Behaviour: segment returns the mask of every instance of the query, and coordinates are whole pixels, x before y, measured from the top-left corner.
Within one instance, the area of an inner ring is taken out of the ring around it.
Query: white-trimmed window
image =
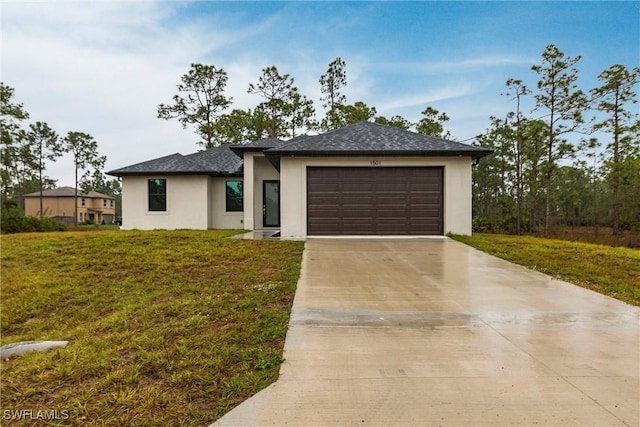
[[[237,180],[230,180],[226,182],[226,212],[243,212],[243,181]]]
[[[148,207],[149,211],[166,211],[166,179],[148,179]]]

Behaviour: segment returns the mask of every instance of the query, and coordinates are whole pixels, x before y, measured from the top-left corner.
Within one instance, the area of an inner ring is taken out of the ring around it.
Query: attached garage
[[[307,167],[307,235],[443,235],[443,167]]]

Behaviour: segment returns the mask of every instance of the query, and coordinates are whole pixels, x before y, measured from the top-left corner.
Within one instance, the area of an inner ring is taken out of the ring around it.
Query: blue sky
[[[326,70],[328,63],[340,55],[347,63],[347,103],[362,101],[387,117],[399,114],[415,122],[428,105],[445,112],[451,119],[446,126],[459,141],[471,138],[487,129],[490,115],[501,117],[514,105],[503,95],[505,81],[510,77],[522,79],[533,90],[538,78],[529,68],[538,63],[545,46],[553,43],[569,56],[581,55],[579,85],[586,91],[598,84],[597,74],[615,63],[637,68],[640,61],[640,10],[637,2],[449,2],[445,1],[383,2],[339,2],[89,1],[1,2],[1,80],[15,89],[15,100],[24,104],[33,121],[45,121],[62,135],[71,130],[87,132],[96,137],[101,154],[108,156],[107,170],[178,152],[185,154],[196,151],[196,135],[189,129],[184,131],[178,123],[156,119],[157,104],[170,102],[180,78],[192,63],[212,64],[227,71],[229,78],[226,94],[234,98],[232,108],[253,108],[261,99],[246,92],[249,84],[257,81],[262,68],[273,65],[294,78],[300,92],[316,102],[316,110],[322,115],[318,79]],[[48,166],[48,175],[58,179],[60,185],[74,185],[70,158],[63,158]]]

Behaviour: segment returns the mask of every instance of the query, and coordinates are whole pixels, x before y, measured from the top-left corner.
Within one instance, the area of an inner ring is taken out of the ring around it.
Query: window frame
[[[167,178],[149,178],[147,181],[147,208],[148,212],[167,212]],[[152,192],[152,184],[158,184],[158,182],[162,182],[162,192],[157,191],[157,188],[155,188],[156,192]],[[159,202],[161,203],[156,206],[155,204]]]
[[[243,186],[244,182],[240,179],[233,180],[225,180],[225,212],[230,213],[235,213],[244,212],[244,190]],[[234,202],[234,198],[232,198],[232,194],[230,192],[231,187],[229,185],[235,182],[236,186],[235,191],[240,192],[239,205],[238,207],[236,202]]]

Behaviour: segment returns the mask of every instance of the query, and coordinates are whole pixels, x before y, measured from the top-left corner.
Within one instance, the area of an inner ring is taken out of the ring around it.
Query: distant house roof
[[[64,186],[56,189],[44,190],[42,194],[44,198],[45,197],[75,197],[76,190],[72,187]],[[91,198],[114,199],[114,197],[105,194],[92,191],[85,193],[80,190],[77,190],[78,197]],[[24,195],[23,197],[40,197],[40,192],[35,192]]]
[[[178,153],[139,163],[129,166],[107,172],[109,175],[118,176],[132,175],[165,174],[195,174],[218,175],[238,175],[242,173],[242,159],[232,152],[228,146],[220,146],[211,149],[187,155],[183,155]]]

